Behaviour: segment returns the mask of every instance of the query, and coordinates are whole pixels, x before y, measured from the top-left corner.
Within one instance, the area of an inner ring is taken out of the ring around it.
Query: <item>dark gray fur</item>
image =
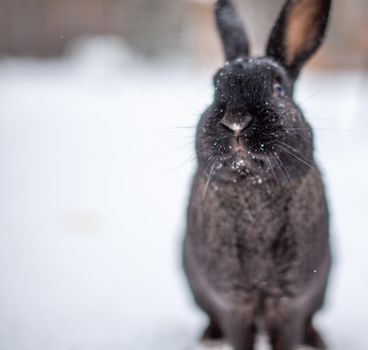
[[[216,22],[222,41],[227,44],[224,46],[225,56],[227,60],[231,60],[241,56],[247,56],[249,51],[249,47],[247,36],[243,26],[242,20],[238,15],[233,3],[226,0],[221,0],[216,3],[215,14]]]
[[[323,305],[331,261],[329,237],[329,218],[323,183],[313,156],[313,138],[311,128],[292,98],[295,79],[295,65],[292,72],[274,57],[251,59],[241,55],[229,62],[216,74],[214,82],[216,89],[214,102],[202,116],[198,127],[196,141],[198,167],[193,181],[187,217],[187,231],[184,243],[184,267],[196,303],[209,317],[209,324],[203,339],[227,339],[235,350],[252,350],[259,325],[263,324],[268,334],[273,350],[293,350],[302,343],[321,349],[325,348],[323,340],[313,326],[312,321],[314,315]],[[314,40],[320,42],[325,30],[324,26]],[[224,46],[237,44],[227,43],[225,38]],[[294,4],[299,2],[294,0],[287,3]],[[217,13],[217,18],[221,18],[221,13]],[[288,29],[283,27],[282,34]],[[273,33],[273,42],[277,39]],[[233,35],[233,40],[240,36]]]

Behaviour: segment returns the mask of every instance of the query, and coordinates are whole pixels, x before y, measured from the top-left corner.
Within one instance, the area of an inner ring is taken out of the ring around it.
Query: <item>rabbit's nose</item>
[[[253,118],[251,116],[247,116],[243,117],[240,119],[235,119],[229,116],[230,115],[226,115],[222,118],[221,123],[223,125],[235,133],[239,133],[247,128],[251,122]]]

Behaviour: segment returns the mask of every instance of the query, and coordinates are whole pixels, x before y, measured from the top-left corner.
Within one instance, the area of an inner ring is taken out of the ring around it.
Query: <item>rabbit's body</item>
[[[201,117],[196,133],[196,147],[198,167],[193,183],[188,211],[186,236],[184,243],[184,266],[196,303],[209,315],[210,323],[204,335],[205,339],[226,338],[238,350],[253,350],[258,319],[264,321],[273,350],[294,350],[300,343],[324,349],[324,343],[312,324],[313,315],[322,307],[330,268],[329,219],[324,188],[313,154],[313,132],[293,98],[294,85],[303,64],[319,47],[326,29],[331,0],[287,0],[271,35],[265,57],[250,58],[247,37],[231,0],[218,0],[216,4],[216,19],[225,50],[227,62],[214,77],[215,91],[214,102]]]
[[[190,246],[189,251],[185,256],[187,260],[186,265],[190,265],[190,259],[195,260],[191,263],[198,268],[198,273],[213,292],[221,294],[225,299],[220,299],[225,303],[238,305],[252,297],[259,298],[257,309],[261,308],[263,298],[269,296],[295,298],[321,280],[326,278],[326,260],[329,256],[327,210],[321,181],[315,171],[312,170],[291,187],[282,187],[273,183],[251,184],[246,181],[224,184],[210,183],[203,201],[203,194],[208,180],[204,175],[197,174],[194,181],[192,196],[190,202],[186,243]],[[228,294],[229,300],[225,302]]]
[[[247,324],[252,328],[258,319],[262,319],[269,327],[285,327],[290,321],[290,327],[309,318],[322,306],[330,264],[330,257],[328,237],[328,218],[322,183],[316,171],[311,170],[291,187],[283,187],[274,183],[250,183],[246,181],[225,184],[209,183],[205,175],[197,173],[194,180],[188,215],[188,229],[184,244],[184,266],[196,301],[210,316],[213,322],[226,333],[226,328],[235,329],[242,326],[241,334],[246,335]],[[299,327],[304,332],[308,332],[307,325]],[[294,318],[296,307],[298,319]],[[307,335],[301,334],[303,341]],[[203,200],[204,190],[206,194]]]

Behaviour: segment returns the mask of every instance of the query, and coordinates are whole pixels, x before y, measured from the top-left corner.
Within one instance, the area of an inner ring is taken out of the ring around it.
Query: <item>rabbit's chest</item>
[[[264,290],[276,293],[282,289],[289,289],[293,287],[286,284],[285,277],[294,273],[298,263],[298,243],[295,239],[295,235],[289,230],[289,221],[287,207],[289,200],[288,196],[275,193],[273,197],[265,198],[261,197],[256,193],[239,193],[235,195],[221,195],[221,193],[212,193],[209,198],[208,207],[204,207],[197,236],[198,258],[204,273],[208,278],[210,283],[219,290],[241,290],[249,292]]]

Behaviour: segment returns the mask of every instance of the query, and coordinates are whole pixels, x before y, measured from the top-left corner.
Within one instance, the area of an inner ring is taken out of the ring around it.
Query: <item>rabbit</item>
[[[224,48],[226,63],[214,76],[214,101],[201,117],[196,132],[197,168],[193,179],[187,214],[186,232],[183,244],[183,266],[195,302],[208,316],[209,324],[203,335],[203,340],[225,340],[236,350],[252,350],[258,333],[265,331],[273,350],[293,350],[302,345],[325,350],[325,343],[313,324],[314,315],[323,307],[332,262],[329,233],[329,211],[321,173],[314,159],[313,132],[293,97],[294,87],[303,66],[317,50],[325,37],[331,5],[331,0],[287,0],[270,34],[265,57],[250,57],[247,35],[232,0],[218,0],[215,4],[215,15],[217,26]]]

